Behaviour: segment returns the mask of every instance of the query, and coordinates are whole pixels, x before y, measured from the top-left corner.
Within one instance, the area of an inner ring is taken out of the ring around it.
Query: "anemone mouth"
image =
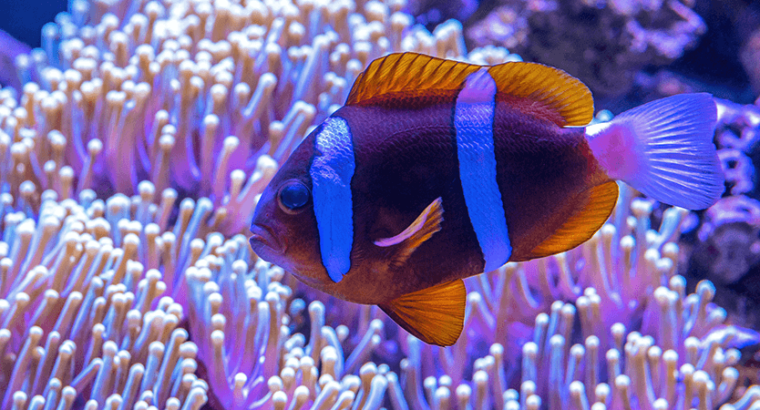
[[[253,224],[251,227],[252,236],[250,238],[250,242],[253,249],[257,254],[265,259],[267,254],[281,254],[284,252],[284,248],[271,227],[260,224]]]

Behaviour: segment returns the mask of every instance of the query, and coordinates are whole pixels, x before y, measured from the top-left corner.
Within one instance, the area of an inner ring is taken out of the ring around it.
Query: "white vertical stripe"
[[[493,128],[496,88],[496,83],[485,68],[469,75],[456,101],[454,121],[456,135],[460,177],[465,201],[470,219],[485,260],[484,272],[488,272],[497,269],[507,262],[512,252],[502,200],[496,177],[496,161],[494,149]]]
[[[351,267],[350,255],[353,239],[353,223],[351,182],[355,169],[355,161],[351,135],[347,122],[340,117],[331,117],[326,120],[322,129],[316,136],[315,152],[310,171],[314,209],[319,235],[320,250],[323,264],[330,278],[337,284]]]

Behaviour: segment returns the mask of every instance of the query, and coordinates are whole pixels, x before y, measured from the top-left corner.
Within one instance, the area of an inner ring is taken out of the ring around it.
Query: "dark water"
[[[17,39],[33,47],[39,47],[41,43],[40,38],[41,29],[44,24],[53,21],[57,13],[67,10],[67,1],[63,0],[30,1],[14,0],[0,0],[0,28],[10,34]]]

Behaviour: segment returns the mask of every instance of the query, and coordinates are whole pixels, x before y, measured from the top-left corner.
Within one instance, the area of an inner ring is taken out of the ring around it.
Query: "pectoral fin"
[[[454,344],[461,334],[464,322],[466,299],[466,289],[462,280],[457,280],[441,284],[405,295],[393,300],[389,303],[379,305],[382,310],[407,331],[424,342],[441,346],[449,346]]]
[[[397,235],[389,238],[380,239],[374,242],[376,246],[385,247],[389,247],[398,246],[391,258],[391,265],[395,267],[402,266],[419,246],[430,238],[435,233],[441,229],[441,223],[443,220],[443,214],[442,199],[439,197],[426,207],[420,215],[403,231]]]

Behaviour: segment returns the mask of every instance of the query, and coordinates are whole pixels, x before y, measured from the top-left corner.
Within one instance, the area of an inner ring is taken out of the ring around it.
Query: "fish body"
[[[302,141],[260,197],[252,224],[251,246],[260,257],[279,265],[313,287],[352,302],[378,305],[409,332],[429,343],[452,345],[461,331],[466,293],[461,279],[497,269],[508,261],[523,261],[572,249],[593,235],[611,214],[617,199],[617,179],[623,179],[647,193],[661,194],[659,199],[688,207],[706,207],[721,195],[723,182],[710,134],[715,125],[715,107],[710,95],[694,95],[651,110],[635,110],[615,123],[584,127],[591,119],[594,104],[584,84],[559,70],[533,63],[508,63],[490,68],[408,53],[389,55],[372,63],[356,82],[346,103]],[[671,133],[673,123],[660,124],[670,109],[678,111],[681,129],[695,129],[704,143],[696,145],[680,136],[659,142],[660,135]],[[667,168],[673,152],[687,156],[676,169]],[[684,175],[675,187],[669,185],[673,172]],[[647,138],[655,139],[654,149],[646,149]],[[678,146],[689,143],[686,152]]]

